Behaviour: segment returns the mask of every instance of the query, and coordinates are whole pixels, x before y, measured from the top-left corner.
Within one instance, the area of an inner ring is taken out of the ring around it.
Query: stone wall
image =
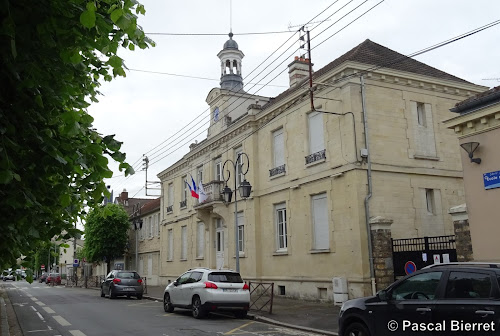
[[[457,262],[466,262],[474,260],[473,255],[472,243],[471,239],[470,228],[466,205],[462,203],[462,205],[451,208],[449,212],[452,216],[456,240]]]
[[[373,259],[375,275],[376,289],[378,291],[385,288],[394,281],[394,275],[392,253],[392,244],[391,237],[392,239],[391,228],[392,220],[378,216],[370,219],[372,246]]]

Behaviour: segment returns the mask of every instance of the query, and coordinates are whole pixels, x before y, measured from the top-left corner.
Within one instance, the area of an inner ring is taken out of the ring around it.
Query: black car
[[[379,292],[375,296],[350,300],[344,303],[341,309],[339,317],[339,336],[367,336],[419,334],[424,335],[488,335],[500,335],[500,264],[492,263],[449,263],[432,265],[405,277],[395,282],[386,289]]]
[[[142,279],[138,273],[134,271],[118,270],[113,270],[107,275],[105,280],[101,283],[101,297],[105,297],[107,295],[111,300],[117,296],[126,296],[129,298],[134,295],[137,299],[141,300],[143,296],[143,283]]]

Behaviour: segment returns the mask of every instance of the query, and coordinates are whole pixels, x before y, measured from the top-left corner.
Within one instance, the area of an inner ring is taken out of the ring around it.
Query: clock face
[[[213,112],[213,118],[214,122],[217,122],[219,119],[219,108],[217,107],[216,106]]]

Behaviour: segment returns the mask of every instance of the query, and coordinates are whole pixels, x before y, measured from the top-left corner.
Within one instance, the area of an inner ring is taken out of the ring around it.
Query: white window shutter
[[[274,167],[278,167],[284,164],[285,164],[284,153],[284,136],[283,129],[278,130],[273,133],[274,138]]]
[[[312,202],[313,218],[313,240],[314,238],[313,246],[315,250],[328,249],[329,247],[329,224],[328,220],[327,197],[325,193],[320,195],[313,196]]]
[[[309,123],[309,140],[310,154],[316,153],[325,149],[324,143],[323,126],[323,115],[318,112],[313,112],[308,115]]]

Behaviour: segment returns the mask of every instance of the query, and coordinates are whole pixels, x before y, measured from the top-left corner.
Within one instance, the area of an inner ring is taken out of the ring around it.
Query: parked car
[[[14,272],[7,272],[9,273],[4,273],[3,277],[3,281],[11,280],[13,281],[17,281],[16,276]]]
[[[61,284],[61,277],[59,273],[50,273],[46,278],[45,282],[48,284],[53,283],[59,285]]]
[[[107,275],[105,280],[101,283],[101,297],[105,297],[106,294],[111,300],[117,296],[126,296],[129,298],[134,295],[137,299],[141,300],[143,296],[143,282],[140,276],[137,272],[133,271],[119,270],[113,270]]]
[[[165,288],[163,301],[165,312],[173,312],[175,308],[191,309],[193,317],[198,319],[204,317],[210,312],[220,310],[226,310],[233,311],[238,318],[242,318],[246,316],[250,305],[250,298],[249,287],[242,279],[239,273],[229,270],[219,270],[204,268],[196,268],[186,272]]]
[[[45,282],[47,277],[48,277],[48,273],[44,272],[39,278],[40,279],[38,279],[40,283]]]
[[[398,280],[387,288],[378,292],[376,296],[351,300],[344,303],[341,308],[339,316],[339,336],[348,336],[401,335],[415,332],[425,334],[456,335],[466,331],[477,331],[472,335],[480,335],[493,334],[500,330],[500,264],[490,263],[448,263],[432,265]]]

